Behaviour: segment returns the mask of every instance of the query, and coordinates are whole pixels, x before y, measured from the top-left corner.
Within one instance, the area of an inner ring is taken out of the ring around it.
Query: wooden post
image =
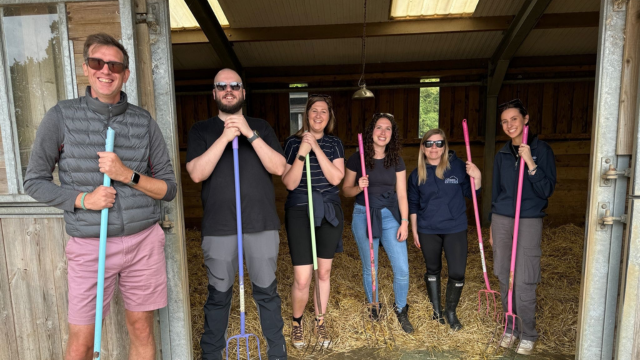
[[[150,113],[153,118],[156,118],[153,78],[149,32],[149,24],[145,21],[136,21],[135,31],[136,41],[136,63],[138,71],[139,83],[139,105]],[[147,15],[147,9],[146,0],[135,0],[135,9],[136,15]]]
[[[491,190],[493,178],[493,161],[495,153],[496,132],[497,114],[497,94],[487,94],[487,102],[485,123],[486,125],[484,149],[482,185],[482,211],[481,213],[483,226],[490,226],[489,215],[491,211]]]

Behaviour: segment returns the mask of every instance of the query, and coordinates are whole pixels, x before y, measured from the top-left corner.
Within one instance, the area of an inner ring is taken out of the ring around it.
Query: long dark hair
[[[295,133],[295,137],[302,138],[305,132],[310,131],[309,112],[312,106],[317,102],[323,101],[327,104],[329,112],[329,120],[323,132],[332,136],[336,121],[332,104],[332,98],[328,95],[322,95],[314,94],[309,97],[305,109],[303,121],[303,126]]]
[[[373,169],[375,152],[373,144],[373,132],[379,119],[384,118],[388,119],[392,125],[392,134],[390,142],[386,145],[385,150],[384,167],[388,168],[392,166],[396,166],[399,162],[402,150],[399,131],[393,115],[388,113],[376,113],[366,127],[363,137],[363,142],[366,168]]]

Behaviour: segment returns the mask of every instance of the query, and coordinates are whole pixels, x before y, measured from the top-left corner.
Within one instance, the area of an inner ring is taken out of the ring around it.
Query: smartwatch
[[[297,159],[303,162],[305,162],[305,158],[306,160],[305,156],[300,155],[299,154],[297,158],[299,158]]]
[[[248,138],[249,143],[251,143],[257,139],[260,138],[259,133],[255,130],[252,132],[254,133],[252,137]]]
[[[130,180],[127,184],[127,185],[132,186],[137,185],[139,181],[140,177],[140,174],[135,171],[134,170]]]

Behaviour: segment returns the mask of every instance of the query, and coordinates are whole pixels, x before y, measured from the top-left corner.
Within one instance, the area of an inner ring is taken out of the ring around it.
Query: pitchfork
[[[381,304],[378,300],[378,295],[376,277],[376,272],[374,255],[372,231],[368,192],[368,187],[363,188],[364,194],[366,213],[368,236],[370,248],[370,260],[372,288],[372,300],[376,300],[366,305],[366,312],[363,316],[363,327],[365,332],[367,332],[367,318],[371,323],[371,328],[372,336],[374,341],[373,346],[377,348],[378,338],[378,333],[381,333],[385,345],[390,347],[395,345],[395,339],[392,333],[386,324],[386,317],[382,311]],[[366,176],[366,170],[364,154],[364,150],[362,134],[358,134],[359,151],[361,163],[362,177]]]
[[[503,345],[503,341],[507,335],[507,331],[509,326],[509,320],[511,320],[512,327],[511,332],[508,337],[508,344],[503,347],[510,348],[515,342],[515,333],[516,329],[522,329],[522,319],[517,315],[513,313],[513,289],[515,274],[515,266],[517,251],[517,242],[518,238],[521,203],[523,181],[525,162],[520,156],[520,164],[518,182],[514,224],[514,230],[512,246],[512,251],[510,267],[508,295],[508,310],[505,314],[505,321],[503,333],[499,340],[496,352]],[[526,144],[528,136],[528,128],[525,124],[522,135],[522,144]],[[499,330],[499,326],[491,339],[495,338]],[[519,342],[515,349],[515,353],[516,355],[520,344]]]
[[[93,359],[100,359],[101,355],[102,316],[103,308],[104,283],[107,237],[109,208],[105,208],[101,210],[100,238],[99,243],[99,258],[97,284],[96,309],[94,335],[94,348]],[[113,152],[115,131],[110,126],[107,130],[105,150],[107,152]],[[111,187],[111,178],[106,174],[104,174],[103,181],[103,186],[107,187]]]
[[[482,308],[482,298],[484,294],[486,306],[485,313],[488,317],[493,306],[493,312],[490,318],[498,323],[500,319],[497,307],[496,295],[499,300],[501,297],[500,293],[491,289],[486,268],[481,225],[479,216],[476,192],[475,181],[474,177],[470,177],[472,197],[473,201],[475,218],[480,252],[483,273],[486,289],[480,290],[478,294],[478,302],[479,300],[478,312],[480,312]],[[463,131],[466,148],[467,160],[472,163],[467,121],[465,118],[462,123],[463,127]]]
[[[314,214],[313,207],[313,199],[309,154],[307,154],[305,164],[306,170],[309,216],[311,237],[311,243],[313,263],[313,267],[315,278],[314,295],[316,298],[316,303],[318,310],[317,318],[324,317],[324,311],[320,294],[316,247]],[[332,345],[332,337],[326,338],[321,338],[319,334],[316,334],[315,342],[310,340],[305,351],[305,355],[310,348],[313,354],[318,348],[320,350],[324,348],[327,349]],[[310,343],[314,343],[312,349]]]
[[[245,339],[246,351],[246,359],[250,359],[249,343],[251,338],[256,338],[259,359],[261,359],[261,355],[259,338],[254,334],[245,334],[245,312],[244,289],[243,251],[243,231],[241,215],[241,204],[238,155],[238,139],[236,136],[232,143],[234,163],[235,196],[236,204],[237,231],[239,276],[239,288],[240,310],[240,334],[228,338],[226,345],[226,359],[229,360],[229,345],[234,338],[236,341],[236,348],[237,360],[241,359],[240,344],[242,339]]]

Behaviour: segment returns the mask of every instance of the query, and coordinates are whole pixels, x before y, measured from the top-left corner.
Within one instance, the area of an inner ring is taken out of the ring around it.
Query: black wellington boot
[[[433,311],[432,320],[437,320],[440,324],[445,324],[445,321],[442,315],[441,304],[441,280],[439,275],[431,275],[425,274],[424,277],[426,285],[428,297],[433,307]]]
[[[402,309],[398,309],[398,308],[394,306],[395,307],[395,311],[398,318],[398,320],[404,332],[409,334],[413,332],[414,330],[412,325],[409,320],[408,315],[408,310],[409,306],[408,304]]]
[[[445,300],[446,301],[444,315],[446,320],[449,324],[452,330],[457,331],[462,329],[462,325],[458,319],[456,314],[456,310],[462,291],[465,282],[456,281],[449,278],[447,285]]]

